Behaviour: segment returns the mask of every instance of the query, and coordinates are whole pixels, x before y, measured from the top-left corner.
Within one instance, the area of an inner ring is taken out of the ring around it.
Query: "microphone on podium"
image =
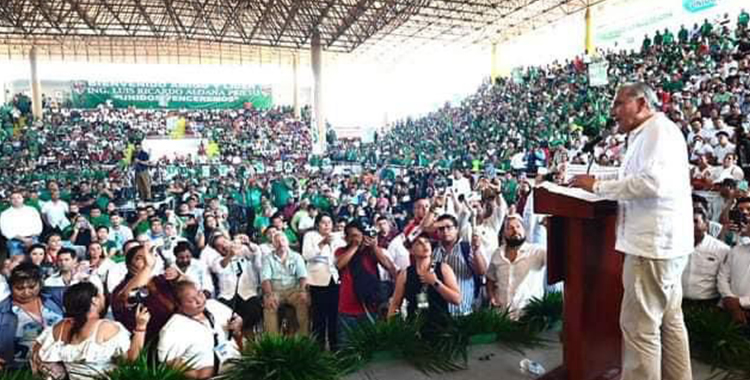
[[[589,156],[589,162],[586,173],[588,176],[592,166],[595,160],[594,154],[594,150],[596,146],[609,136],[609,131],[606,129],[585,144],[582,150],[583,153],[587,153]]]

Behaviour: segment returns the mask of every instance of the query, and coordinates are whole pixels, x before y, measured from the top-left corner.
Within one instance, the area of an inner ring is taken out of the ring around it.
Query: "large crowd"
[[[750,195],[745,177],[750,174],[750,38],[747,13],[743,11],[735,23],[721,19],[678,30],[676,38],[668,29],[646,38],[639,52],[602,52],[595,58],[608,64],[609,85],[589,86],[586,60],[578,59],[524,70],[521,76],[486,84],[459,105],[445,107],[423,118],[405,120],[380,133],[373,144],[331,140],[327,157],[310,157],[309,119],[296,120],[290,110],[149,111],[102,106],[94,110],[73,110],[48,104],[44,119],[28,123],[29,99],[19,95],[1,110],[0,229],[4,257],[0,279],[0,368],[30,367],[49,376],[77,378],[113,367],[112,357],[134,358],[149,341],[162,361],[192,364],[191,377],[207,378],[224,370],[223,363],[237,355],[242,340],[262,332],[313,335],[324,349],[337,350],[346,345],[348,329],[359,323],[397,316],[410,318],[423,311],[431,322],[488,307],[503,308],[519,319],[530,300],[554,289],[545,284],[546,248],[544,216],[533,212],[533,187],[544,181],[566,182],[566,171],[578,164],[617,166],[625,138],[612,133],[609,103],[620,83],[642,81],[656,89],[663,112],[683,129],[693,167],[695,248],[683,277],[686,300],[721,306],[747,330],[750,307]],[[220,148],[203,147],[197,154],[153,159],[139,142],[145,137],[173,135],[167,120],[173,116],[184,120],[184,135],[204,138]],[[588,156],[583,147],[599,134],[605,135]]]

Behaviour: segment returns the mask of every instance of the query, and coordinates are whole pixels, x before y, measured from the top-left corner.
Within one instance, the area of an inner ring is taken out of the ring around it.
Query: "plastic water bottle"
[[[537,378],[541,376],[546,372],[543,366],[539,363],[531,360],[525,357],[519,364],[521,369],[521,372],[529,375],[533,378]]]

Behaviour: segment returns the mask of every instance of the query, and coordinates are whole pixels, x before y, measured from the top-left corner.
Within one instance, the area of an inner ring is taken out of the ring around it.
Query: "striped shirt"
[[[461,251],[461,242],[457,241],[454,245],[450,253],[446,253],[445,248],[441,245],[434,249],[433,256],[435,262],[444,262],[452,268],[455,274],[458,283],[461,296],[461,301],[459,305],[455,305],[451,303],[448,304],[450,314],[455,316],[458,315],[466,315],[471,313],[474,299],[474,293],[475,285],[473,277],[473,272],[468,263],[465,259]],[[468,256],[471,258],[471,254]]]

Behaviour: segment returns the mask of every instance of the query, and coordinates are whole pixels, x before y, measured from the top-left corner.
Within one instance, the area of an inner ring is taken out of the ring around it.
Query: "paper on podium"
[[[550,192],[563,195],[574,198],[582,200],[589,202],[595,202],[607,200],[595,194],[579,188],[567,187],[558,185],[552,182],[546,181],[537,186],[545,189]]]

